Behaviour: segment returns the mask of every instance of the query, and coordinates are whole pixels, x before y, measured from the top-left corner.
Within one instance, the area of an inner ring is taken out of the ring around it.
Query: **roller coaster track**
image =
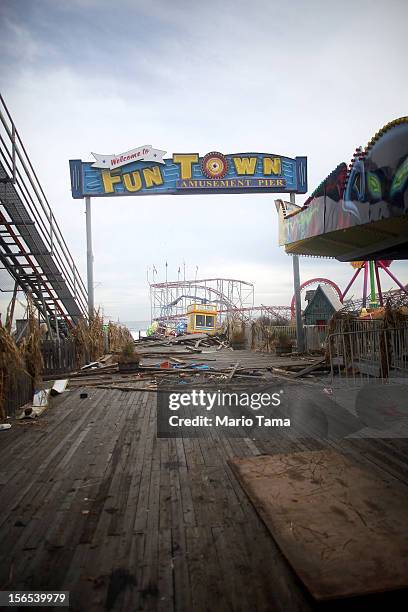
[[[150,290],[152,310],[151,318],[170,321],[175,321],[179,316],[184,317],[189,305],[197,301],[216,304],[220,313],[222,309],[244,314],[243,308],[253,306],[254,290],[253,284],[242,280],[227,278],[202,278],[200,279],[188,279],[150,284]]]
[[[42,317],[52,329],[68,329],[77,323],[79,319],[87,317],[87,291],[29,158],[26,150],[2,96],[0,94],[0,260],[3,266],[25,294],[31,294],[34,303]]]
[[[222,308],[217,311],[219,315],[237,316],[239,318],[244,321],[249,321],[255,318],[265,316],[270,316],[274,318],[280,318],[290,319],[291,311],[290,306],[272,306],[262,305],[260,306],[256,306],[244,308]],[[173,315],[168,315],[160,317],[156,319],[164,322],[177,321],[186,317],[187,317],[187,311]]]

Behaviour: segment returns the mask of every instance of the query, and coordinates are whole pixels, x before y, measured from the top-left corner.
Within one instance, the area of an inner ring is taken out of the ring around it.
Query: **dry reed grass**
[[[86,363],[90,361],[90,347],[89,330],[88,325],[86,321],[81,318],[78,323],[74,329],[70,331],[70,336],[74,339],[75,355],[75,366],[77,369],[81,367]]]
[[[81,319],[70,335],[75,339],[75,355],[76,367],[79,368],[91,361],[96,361],[102,357],[106,351],[105,334],[103,318],[98,309],[95,313],[89,325],[85,320]],[[133,339],[128,329],[120,324],[109,322],[107,331],[109,352],[120,352],[126,344],[133,343]]]
[[[6,403],[6,392],[11,392],[17,383],[18,374],[24,370],[23,362],[21,354],[10,332],[4,327],[0,325],[0,421],[6,419],[5,401]]]
[[[245,347],[246,340],[245,333],[245,322],[239,319],[240,318],[230,317],[228,320],[227,334],[231,347],[237,349]]]
[[[30,376],[32,380],[32,389],[40,385],[43,368],[43,361],[41,351],[41,337],[42,335],[39,323],[36,316],[35,309],[31,296],[27,295],[27,327],[26,332],[19,346],[19,349],[22,356],[26,371]]]
[[[293,345],[293,339],[280,329],[288,326],[288,321],[282,317],[273,318],[261,316],[251,323],[251,349],[269,353],[275,352],[277,346],[289,346]]]
[[[11,325],[7,328],[0,325],[0,419],[4,419],[6,415],[5,405],[6,399],[6,393],[11,394],[16,391],[19,376],[24,373],[30,375],[32,391],[38,386],[40,386],[43,363],[40,347],[41,333],[34,306],[30,295],[28,295],[26,312],[27,324],[25,335],[19,345],[16,344],[15,340],[10,331]]]
[[[76,367],[78,368],[91,361],[96,361],[103,356],[105,347],[103,324],[103,319],[98,309],[95,313],[89,325],[87,321],[82,318],[71,332],[71,336],[75,342],[75,357]]]
[[[90,360],[95,361],[102,357],[105,352],[105,339],[103,327],[103,318],[99,310],[95,312],[95,316],[91,319],[89,327],[89,342]]]
[[[134,345],[134,341],[132,336],[129,330],[124,326],[110,322],[109,323],[108,330],[109,348],[110,352],[120,352],[124,349],[129,345]]]

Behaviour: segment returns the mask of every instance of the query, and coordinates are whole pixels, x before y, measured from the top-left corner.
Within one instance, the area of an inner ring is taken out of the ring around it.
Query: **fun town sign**
[[[144,145],[121,154],[105,155],[93,153],[95,161],[70,160],[71,189],[73,198],[113,196],[167,194],[230,193],[307,193],[307,157],[290,158],[280,155],[265,153],[238,153],[225,155],[218,152],[211,152],[202,157],[197,153],[174,153],[172,157],[164,159],[166,151],[155,149],[150,145]]]

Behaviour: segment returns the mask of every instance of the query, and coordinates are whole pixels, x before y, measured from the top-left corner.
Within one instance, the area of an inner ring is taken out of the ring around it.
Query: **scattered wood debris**
[[[192,350],[199,351],[200,355],[185,355],[182,347],[178,350],[174,343],[170,343],[168,351],[158,353],[154,350],[139,352],[143,355],[136,371],[125,373],[120,371],[115,356],[92,363],[93,367],[79,370],[70,374],[64,374],[64,379],[55,381],[54,385],[72,389],[91,388],[118,390],[125,392],[136,391],[157,393],[158,389],[166,388],[166,385],[183,384],[184,388],[195,385],[212,384],[229,385],[236,379],[235,385],[258,385],[277,378],[300,379],[305,376],[310,376],[312,372],[321,372],[325,367],[324,359],[294,356],[273,359],[269,365],[264,358],[258,360],[254,352],[254,365],[246,365],[239,361],[233,362],[225,359],[226,352],[221,360],[203,354],[199,348]],[[25,407],[26,411],[19,418],[33,418],[39,415],[30,405]],[[182,352],[182,359],[174,357]],[[276,366],[277,361],[281,367]]]
[[[232,369],[230,374],[228,375],[227,380],[229,382],[231,381],[239,366],[240,365],[239,362],[237,362]]]
[[[322,363],[323,365],[326,361],[326,357],[322,357],[322,358],[318,360],[313,364],[309,365],[303,369],[295,373],[294,373],[293,377],[296,378],[304,376],[318,369],[321,369]]]
[[[129,391],[146,391],[155,392],[167,382],[171,385],[215,384],[230,385],[234,379],[234,384],[259,384],[277,378],[301,378],[315,372],[321,373],[325,366],[323,357],[302,356],[294,354],[283,357],[269,356],[265,360],[265,356],[252,351],[250,361],[244,356],[238,361],[228,357],[229,353],[225,349],[230,348],[227,341],[221,336],[212,336],[203,333],[160,338],[154,337],[140,339],[134,342],[133,354],[137,355],[138,360],[131,369],[124,371],[120,364],[122,353],[106,354],[99,360],[90,363],[78,370],[69,374],[62,374],[60,384],[66,386],[68,381],[69,388],[76,389],[83,387]]]

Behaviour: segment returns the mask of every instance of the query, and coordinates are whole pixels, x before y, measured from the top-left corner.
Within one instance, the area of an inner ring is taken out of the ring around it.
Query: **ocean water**
[[[139,339],[139,332],[142,337],[146,336],[146,331],[149,325],[150,325],[150,321],[124,321],[120,322],[127,327],[131,333],[134,339]]]

